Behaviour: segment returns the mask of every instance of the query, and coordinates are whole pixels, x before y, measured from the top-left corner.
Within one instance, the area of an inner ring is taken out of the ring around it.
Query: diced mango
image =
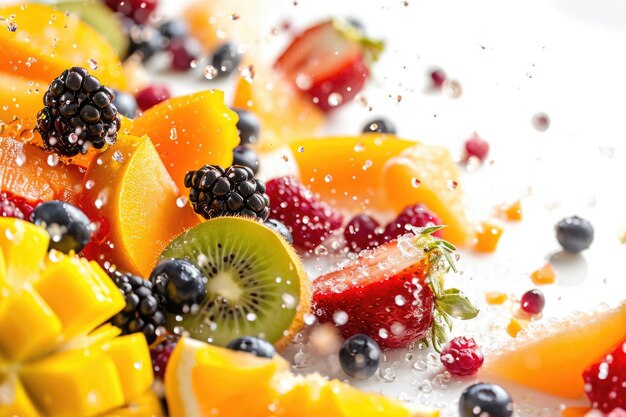
[[[26,283],[33,281],[40,271],[40,267],[39,260],[44,258],[47,252],[49,241],[49,235],[46,230],[28,222],[24,221],[17,221],[11,218],[0,218],[0,229],[5,232],[0,234],[0,249],[3,253],[6,267],[6,279],[9,285],[14,288],[19,288]]]
[[[508,297],[509,296],[505,293],[501,292],[487,292],[485,295],[485,299],[488,304],[493,305],[499,305],[503,304],[507,301]]]
[[[141,396],[134,399],[122,408],[116,409],[103,415],[102,417],[163,417],[163,411],[161,406],[161,402],[152,389],[149,389]]]
[[[114,361],[98,349],[82,349],[62,352],[56,354],[26,365],[21,369],[20,376],[27,390],[37,405],[50,417],[73,417],[77,416],[86,417],[94,416],[124,405],[124,395],[122,387]]]
[[[476,242],[474,248],[477,252],[490,253],[495,252],[503,232],[503,229],[500,225],[490,222],[483,221],[477,228],[476,233]]]
[[[106,355],[112,359],[117,369],[124,394],[127,403],[138,397],[150,387],[153,381],[153,375],[152,364],[149,350],[146,342],[145,337],[142,333],[137,333],[124,336],[118,337],[103,345],[102,348]]]
[[[528,327],[528,322],[514,317],[513,319],[512,317],[507,327],[507,332],[511,337],[515,338],[518,334],[521,331]]]
[[[556,280],[556,273],[554,269],[551,264],[547,263],[542,267],[536,270],[531,273],[531,278],[532,282],[536,285],[544,285],[553,284]]]
[[[16,377],[11,377],[1,382],[0,387],[0,415],[10,417],[43,417],[35,404],[33,404],[20,381]]]

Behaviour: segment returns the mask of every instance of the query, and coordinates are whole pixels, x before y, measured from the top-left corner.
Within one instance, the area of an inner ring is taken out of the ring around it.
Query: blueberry
[[[217,77],[224,77],[233,73],[239,66],[241,62],[241,55],[238,49],[238,47],[230,43],[226,43],[219,47],[215,52],[212,58],[212,65],[218,72]]]
[[[150,276],[150,280],[153,284],[156,292],[166,310],[174,314],[188,313],[193,305],[202,303],[207,295],[207,290],[205,284],[205,280],[200,270],[193,264],[183,259],[168,259],[161,262],[155,267]]]
[[[567,217],[558,222],[555,227],[556,231],[556,237],[559,243],[566,252],[578,253],[588,248],[589,248],[594,238],[594,229],[591,223],[587,220],[577,216],[570,216],[572,217]]]
[[[120,114],[131,119],[135,118],[138,107],[137,108],[137,103],[133,95],[126,93],[121,91],[115,90],[115,97],[113,103],[117,109]]]
[[[247,146],[237,146],[233,151],[233,165],[241,165],[249,167],[254,172],[252,173],[257,174],[259,167],[259,158],[257,154],[254,150]]]
[[[379,367],[382,354],[378,345],[375,341],[366,335],[362,334],[356,334],[345,341],[340,349],[339,354],[340,364],[345,373],[354,378],[363,379],[368,379],[376,373]]]
[[[188,33],[188,27],[184,20],[179,19],[175,19],[166,21],[159,26],[159,30],[162,36],[168,39],[174,39],[185,38]]]
[[[275,219],[270,219],[264,222],[265,226],[266,226],[274,230],[284,237],[287,242],[291,244],[293,243],[293,239],[291,234],[288,228],[281,222]]]
[[[273,345],[267,341],[263,339],[251,336],[244,336],[232,340],[226,347],[233,350],[251,353],[258,357],[267,358],[271,359],[275,354],[275,349]]]
[[[377,118],[379,119],[374,119],[370,121],[365,125],[363,129],[363,133],[382,133],[395,134],[396,130],[395,126],[388,120],[383,118]]]
[[[461,417],[476,417],[480,416],[491,417],[510,417],[513,413],[513,403],[510,394],[500,386],[486,383],[476,383],[465,390],[461,396],[459,403],[459,411]]]
[[[58,201],[49,201],[41,204],[35,209],[31,215],[31,222],[46,229],[50,235],[49,249],[54,249],[66,253],[73,251],[79,253],[91,239],[92,231],[90,220],[80,209],[66,202]]]
[[[147,61],[157,53],[163,51],[165,44],[165,39],[158,30],[152,27],[135,25],[127,28],[127,30],[129,41],[129,55],[136,54],[140,57],[143,62]]]
[[[239,133],[240,141],[240,145],[253,144],[257,142],[260,130],[260,121],[257,116],[253,113],[249,111],[241,109],[233,109],[239,117],[239,119],[236,125]]]

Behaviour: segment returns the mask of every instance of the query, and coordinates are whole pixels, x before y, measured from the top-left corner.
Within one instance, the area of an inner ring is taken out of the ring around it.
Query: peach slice
[[[94,221],[108,224],[103,239],[107,243],[100,248],[102,252],[96,257],[114,263],[118,269],[146,277],[150,274],[160,253],[171,239],[185,230],[199,223],[199,219],[188,204],[183,204],[177,187],[168,173],[153,144],[147,137],[139,138],[121,135],[118,145],[104,152],[92,162],[85,176],[84,190],[82,206],[87,215]]]
[[[233,102],[233,107],[252,111],[258,116],[261,122],[260,140],[258,144],[259,148],[265,151],[277,149],[295,139],[315,134],[323,125],[325,121],[325,116],[308,98],[294,88],[287,80],[273,74],[272,69],[260,68],[255,67],[255,78],[241,76],[238,81]]]
[[[608,352],[623,339],[626,326],[626,303],[617,308],[593,314],[584,314],[573,315],[567,320],[554,327],[540,326],[521,331],[515,340],[503,350],[487,357],[483,370],[483,374],[498,376],[559,397],[578,398],[584,394],[583,370]]]
[[[349,137],[329,137],[318,139],[301,139],[289,144],[299,169],[302,182],[328,202],[341,207],[349,207],[357,209],[373,208],[382,210],[391,208],[385,197],[383,178],[383,167],[390,158],[398,155],[401,151],[414,145],[416,142],[399,138],[392,135],[365,134],[361,136]]]
[[[75,66],[85,67],[103,83],[115,88],[124,89],[126,81],[119,65],[119,58],[113,47],[95,30],[85,23],[75,14],[67,15],[62,11],[46,5],[35,3],[27,3],[0,8],[0,16],[8,17],[15,16],[10,23],[17,27],[14,32],[5,29],[0,31],[0,49],[2,57],[0,61],[0,71],[21,76],[25,81],[38,80],[49,83],[66,69]]]
[[[240,143],[236,124],[238,120],[237,114],[227,108],[224,102],[224,92],[217,90],[208,90],[193,94],[172,98],[153,107],[133,121],[130,133],[136,136],[148,135],[152,141],[167,170],[180,190],[185,190],[184,183],[185,174],[191,170],[195,170],[206,164],[212,164],[227,167],[233,163],[233,149]]]
[[[383,180],[386,197],[396,210],[400,211],[407,206],[418,203],[423,203],[441,219],[442,223],[449,226],[443,230],[444,238],[454,244],[467,247],[473,244],[475,229],[471,222],[467,218],[463,201],[463,192],[459,182],[460,173],[458,168],[447,149],[443,147],[434,145],[419,144],[413,147],[406,149],[399,155],[389,160],[383,170]]]
[[[55,163],[54,158],[50,154],[35,146],[18,140],[19,133],[11,132],[5,135],[0,134],[0,182],[3,191],[7,191],[31,201],[58,199],[70,202],[75,204],[82,189],[83,171],[78,167]],[[24,136],[33,137],[33,131],[25,130]]]

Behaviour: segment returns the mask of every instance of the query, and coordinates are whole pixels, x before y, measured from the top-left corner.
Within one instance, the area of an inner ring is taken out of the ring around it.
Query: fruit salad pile
[[[402,350],[426,350],[435,358],[442,376],[466,385],[457,402],[461,417],[510,417],[516,409],[509,382],[568,399],[588,398],[591,409],[614,416],[626,414],[626,305],[581,316],[551,328],[541,316],[548,301],[539,287],[555,282],[556,274],[550,262],[531,273],[533,287],[513,301],[507,293],[484,290],[487,306],[511,304],[506,346],[495,349],[477,343],[481,335],[454,331],[454,322],[475,320],[480,314],[477,303],[445,278],[460,275],[461,253],[492,254],[509,224],[523,220],[521,200],[495,208],[493,217],[474,218],[464,199],[463,167],[488,162],[489,143],[476,133],[467,140],[459,161],[447,147],[399,137],[390,119],[371,119],[357,136],[324,136],[320,132],[334,110],[357,98],[383,56],[385,42],[370,38],[358,20],[331,18],[294,32],[283,50],[271,60],[254,49],[255,26],[231,25],[241,17],[217,1],[195,0],[176,18],[160,16],[157,0],[61,0],[50,6],[35,2],[0,7],[0,69],[0,415],[23,417],[370,416],[438,416],[441,410],[357,389],[358,382],[380,377],[386,355]],[[556,224],[555,236],[565,252],[580,253],[591,247],[595,232],[590,222],[574,215]],[[304,345],[317,357],[336,364],[336,378],[303,369],[302,350],[293,354],[294,347]],[[196,81],[196,93],[175,96],[168,85],[153,81],[173,72]],[[430,74],[435,91],[451,83],[439,68]],[[277,152],[294,166],[288,175],[276,175]],[[215,79],[234,88],[232,98],[211,84]],[[566,408],[564,413],[584,415],[590,408]]]

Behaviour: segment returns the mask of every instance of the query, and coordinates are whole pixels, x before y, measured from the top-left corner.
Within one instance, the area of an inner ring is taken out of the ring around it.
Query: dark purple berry
[[[340,364],[345,373],[354,378],[361,379],[367,379],[374,375],[379,368],[382,354],[378,345],[375,341],[368,336],[363,334],[357,334],[347,339],[340,348],[339,355]]]

